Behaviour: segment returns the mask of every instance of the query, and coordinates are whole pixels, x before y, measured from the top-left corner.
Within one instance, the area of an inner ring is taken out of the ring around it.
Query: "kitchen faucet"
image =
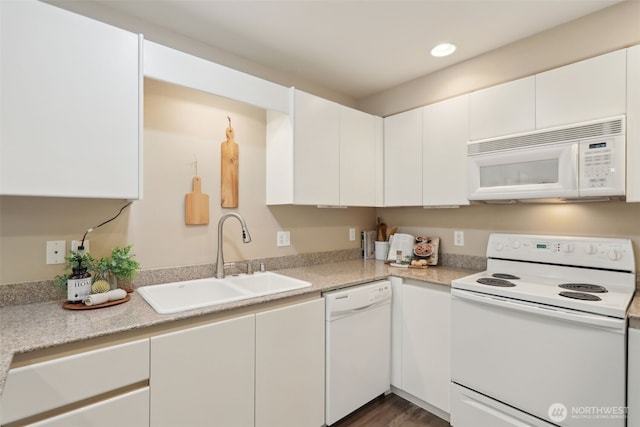
[[[236,217],[241,224],[242,230],[243,243],[251,243],[251,238],[245,222],[243,218],[239,213],[233,212],[229,212],[221,217],[218,223],[218,231],[217,252],[216,271],[215,278],[224,278],[224,261],[222,241],[223,233],[223,224],[226,219],[230,217]]]

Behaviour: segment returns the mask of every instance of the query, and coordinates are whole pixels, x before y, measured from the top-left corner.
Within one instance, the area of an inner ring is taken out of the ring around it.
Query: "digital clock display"
[[[536,246],[537,249],[547,250],[549,248],[547,243],[537,243]]]
[[[606,148],[607,144],[606,142],[601,142],[597,143],[593,143],[589,144],[589,149],[604,148]]]

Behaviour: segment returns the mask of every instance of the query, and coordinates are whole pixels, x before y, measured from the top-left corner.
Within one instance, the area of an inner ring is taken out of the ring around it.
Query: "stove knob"
[[[567,244],[562,244],[561,249],[564,253],[572,253],[574,250],[574,245],[571,243],[565,243]]]
[[[597,246],[592,243],[587,243],[585,246],[585,253],[591,255],[596,253],[597,251]]]
[[[498,251],[502,251],[504,247],[503,243],[501,242],[497,242],[495,245],[495,249]]]
[[[512,245],[512,246],[514,249],[518,249],[521,245],[521,243],[517,240],[515,240]]]
[[[622,258],[622,254],[619,250],[614,248],[608,251],[608,256],[610,260],[615,261],[616,261]]]

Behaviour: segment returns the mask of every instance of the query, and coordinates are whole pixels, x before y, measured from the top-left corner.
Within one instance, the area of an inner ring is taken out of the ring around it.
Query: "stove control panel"
[[[635,259],[631,239],[584,237],[554,236],[492,233],[487,248],[487,257],[524,261],[611,269],[623,271],[635,272]]]

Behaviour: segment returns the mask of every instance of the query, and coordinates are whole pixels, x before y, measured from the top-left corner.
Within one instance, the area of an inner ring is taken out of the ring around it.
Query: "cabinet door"
[[[150,380],[151,388],[150,411],[151,425],[155,427],[195,426],[254,426],[254,407],[255,315],[246,316],[151,338],[151,368]]]
[[[144,381],[149,379],[149,341],[145,339],[128,343],[107,347],[10,369],[0,403],[1,420],[2,425],[72,404]],[[115,369],[114,361],[127,361]],[[86,377],[83,373],[90,373],[90,382]]]
[[[541,128],[605,118],[625,113],[626,69],[626,50],[621,50],[558,68],[536,75],[536,127]]]
[[[402,389],[408,393],[448,413],[450,409],[449,393],[450,383],[450,292],[448,287],[405,281],[402,292]]]
[[[628,333],[628,377],[627,381],[628,387],[628,394],[627,398],[628,414],[627,425],[630,427],[640,426],[640,330],[629,328]]]
[[[139,39],[137,35],[38,1],[1,1],[1,72],[0,83],[1,99],[0,194],[68,197],[139,198],[139,114],[141,87],[139,60]]]
[[[399,389],[403,389],[402,384],[402,330],[403,326],[402,307],[402,298],[403,282],[401,278],[397,277],[390,277],[392,289],[391,320],[391,385]]]
[[[469,96],[465,95],[423,107],[423,159],[422,163],[423,173],[423,189],[422,204],[428,206],[469,205],[467,198],[467,143],[469,139],[469,133],[467,125],[469,121]]]
[[[324,424],[324,300],[320,299],[308,302],[256,314],[256,380],[255,427],[261,427],[318,427]]]
[[[640,56],[640,45],[627,49],[627,91],[626,124],[627,162],[626,166],[627,180],[627,193],[626,200],[629,202],[640,202],[640,168],[637,166],[640,165]]]
[[[422,206],[422,109],[416,109],[384,118],[384,192],[385,206]]]
[[[325,205],[340,205],[339,195],[340,181],[339,125],[340,105],[333,102],[299,91],[295,91],[294,110],[294,196],[296,204]]]
[[[112,427],[116,426],[139,427],[149,427],[149,387],[142,388],[144,389],[137,390],[102,401],[28,425],[34,427],[68,427],[72,426],[93,427]]]
[[[376,127],[375,116],[366,113],[342,106],[340,112],[340,205],[349,206],[376,206],[376,148]]]
[[[469,95],[469,131],[471,141],[534,130],[535,126],[535,77],[527,77],[474,92]]]

